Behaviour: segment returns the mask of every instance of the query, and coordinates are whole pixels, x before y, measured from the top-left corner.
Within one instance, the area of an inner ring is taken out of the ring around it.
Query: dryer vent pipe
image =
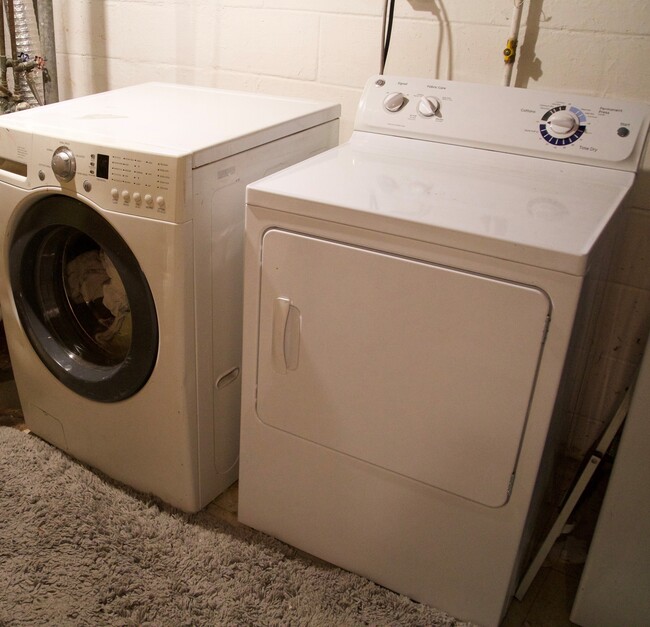
[[[14,92],[21,100],[31,106],[43,104],[43,93],[42,76],[40,72],[21,68],[21,64],[42,57],[33,0],[3,0],[10,34],[13,59],[18,62],[14,66]]]
[[[0,114],[8,113],[37,105],[58,101],[58,89],[56,71],[56,54],[54,38],[52,0],[0,0]],[[46,68],[46,59],[51,60]]]

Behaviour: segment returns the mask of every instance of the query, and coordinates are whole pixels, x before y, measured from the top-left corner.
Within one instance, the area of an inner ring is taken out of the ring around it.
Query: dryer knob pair
[[[437,113],[440,107],[439,101],[435,97],[421,96],[417,105],[417,110],[420,115],[427,118],[432,117]],[[400,92],[391,92],[383,100],[384,109],[392,113],[400,111],[408,102],[406,95]]]
[[[76,160],[74,154],[69,148],[63,146],[58,148],[57,148],[53,155],[51,163],[53,172],[57,179],[63,182],[71,181],[74,177],[76,172]]]

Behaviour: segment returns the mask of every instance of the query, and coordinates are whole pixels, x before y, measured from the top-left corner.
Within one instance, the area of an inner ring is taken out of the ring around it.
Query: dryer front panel
[[[267,425],[398,474],[491,507],[499,507],[508,501],[550,312],[550,301],[544,292],[533,287],[273,228],[264,235],[262,247],[257,402],[257,416]]]
[[[49,371],[71,390],[89,399],[105,402],[124,400],[139,391],[149,378],[158,355],[158,323],[153,298],[147,281],[132,251],[115,229],[97,212],[80,201],[61,195],[52,195],[39,200],[25,210],[16,222],[9,243],[8,259],[11,287],[20,321],[36,353]]]

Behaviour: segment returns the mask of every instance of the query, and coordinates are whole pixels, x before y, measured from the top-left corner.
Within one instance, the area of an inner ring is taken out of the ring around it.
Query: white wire
[[[515,49],[517,44],[519,30],[520,30],[523,0],[514,0],[514,6],[511,21],[511,27],[508,39],[510,41],[514,41]],[[505,63],[503,80],[502,83],[505,86],[510,86],[512,74],[514,67],[514,61]]]

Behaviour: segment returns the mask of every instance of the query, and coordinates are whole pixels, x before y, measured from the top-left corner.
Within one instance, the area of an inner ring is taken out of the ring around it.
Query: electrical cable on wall
[[[390,45],[394,14],[395,0],[385,0],[382,24],[382,43],[380,65],[380,74],[383,74],[387,58]]]

